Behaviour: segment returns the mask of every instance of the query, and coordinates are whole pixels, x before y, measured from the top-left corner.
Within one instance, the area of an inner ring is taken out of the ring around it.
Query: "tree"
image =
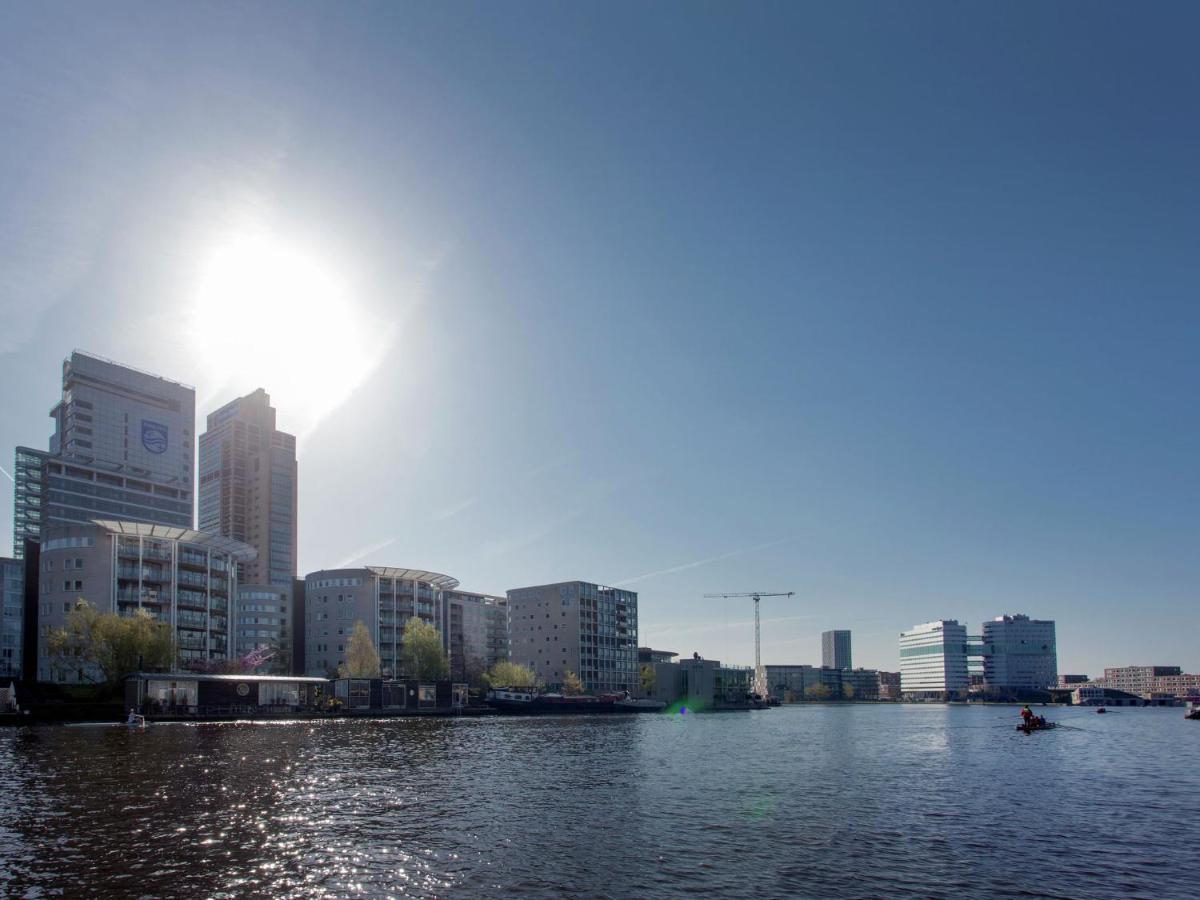
[[[826,684],[814,684],[808,686],[805,690],[805,697],[810,700],[816,700],[821,701],[829,699],[832,693],[831,689]]]
[[[654,666],[650,664],[643,664],[639,670],[639,682],[640,692],[643,697],[651,695],[654,693],[656,686],[656,672]]]
[[[508,661],[502,661],[495,664],[488,674],[488,679],[492,687],[499,688],[524,687],[535,687],[540,683],[536,674],[528,667]]]
[[[578,675],[568,669],[564,675],[563,690],[564,695],[578,695],[583,693],[583,685]]]
[[[345,671],[345,677],[358,678],[380,678],[380,658],[364,622],[357,620],[347,645]]]
[[[405,625],[403,636],[403,643],[400,653],[400,665],[404,673],[410,677],[423,681],[434,681],[447,678],[449,674],[449,666],[439,632],[431,625],[416,617],[411,617]]]
[[[855,696],[856,692],[854,685],[850,683],[843,683],[842,688],[842,692],[844,700],[853,700]]]
[[[175,649],[171,625],[159,620],[141,608],[126,617],[112,612],[102,613],[82,598],[68,613],[64,628],[53,631],[49,639],[49,651],[58,669],[79,671],[84,678],[115,684],[125,676],[139,670],[170,670],[175,662]]]

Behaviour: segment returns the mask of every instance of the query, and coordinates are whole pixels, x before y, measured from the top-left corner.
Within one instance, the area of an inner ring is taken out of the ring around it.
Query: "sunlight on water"
[[[108,727],[6,729],[0,738],[0,895],[34,895],[81,884],[110,895],[203,896],[560,896],[566,893],[642,896],[703,892],[718,896],[994,896],[1013,891],[1010,849],[1039,877],[1039,890],[1071,897],[1185,896],[1193,892],[1194,851],[1179,836],[1191,833],[1200,817],[1198,728],[1174,710],[1140,710],[1099,720],[1078,710],[1052,710],[1064,727],[1031,737],[1013,733],[1010,708],[803,706],[735,714],[546,719],[400,720],[158,726],[142,731]]]

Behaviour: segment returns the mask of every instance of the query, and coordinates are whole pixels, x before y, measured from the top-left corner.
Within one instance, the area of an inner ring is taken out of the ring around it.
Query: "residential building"
[[[628,691],[635,694],[639,688],[637,653],[638,629],[638,596],[636,592],[579,581],[573,581],[508,590],[511,654],[514,662],[529,666],[548,685],[562,684],[568,670],[578,675],[586,691],[594,693]]]
[[[851,630],[830,630],[822,632],[822,667],[838,669],[847,669],[852,668],[851,642]]]
[[[984,684],[988,690],[1014,691],[1051,689],[1057,684],[1057,659],[1054,621],[1029,619],[1025,614],[999,616],[982,624]]]
[[[304,588],[305,672],[315,676],[333,673],[346,661],[346,648],[356,623],[362,621],[380,655],[381,673],[385,679],[405,675],[401,654],[405,627],[410,618],[417,617],[444,633],[442,592],[459,587],[457,579],[442,574],[406,568],[367,566],[313,572],[306,575]]]
[[[274,674],[290,674],[292,664],[291,626],[293,621],[291,585],[285,586],[238,583],[234,627],[235,656],[242,658],[255,651],[271,654],[262,664],[261,672]]]
[[[1072,704],[1086,706],[1143,706],[1145,701],[1139,696],[1122,690],[1101,686],[1080,684],[1072,691],[1071,698]]]
[[[297,574],[298,492],[295,436],[276,429],[276,412],[267,393],[261,388],[230,402],[208,415],[206,431],[199,438],[199,486],[198,527],[250,544],[258,550],[257,558],[244,564],[239,576],[243,583],[288,588]]]
[[[49,525],[86,524],[96,519],[169,525],[188,529],[193,527],[194,389],[77,350],[63,363],[62,396],[50,413],[56,425],[47,452],[18,446],[15,459],[14,556],[22,556],[25,537],[41,540],[42,529]]]
[[[507,598],[463,591],[455,589],[442,591],[443,605],[442,620],[445,624],[442,635],[450,666],[450,676],[452,680],[466,683],[509,657],[508,603]]]
[[[38,568],[37,679],[72,683],[93,680],[96,673],[65,665],[50,657],[48,650],[49,633],[65,624],[68,613],[81,598],[102,611],[129,614],[140,608],[173,627],[179,666],[190,668],[230,658],[234,650],[233,631],[229,623],[231,603],[237,595],[236,564],[250,559],[255,551],[246,544],[213,534],[163,525],[101,520],[89,525],[51,525],[44,529]]]
[[[0,679],[21,678],[22,654],[22,631],[24,596],[24,560],[0,557]]]
[[[1104,671],[1103,686],[1139,695],[1156,690],[1155,679],[1180,676],[1183,674],[1180,666],[1127,666],[1125,667],[1106,667]]]
[[[934,700],[965,695],[968,686],[967,639],[966,629],[955,620],[939,620],[917,625],[900,634],[901,690],[905,698]]]

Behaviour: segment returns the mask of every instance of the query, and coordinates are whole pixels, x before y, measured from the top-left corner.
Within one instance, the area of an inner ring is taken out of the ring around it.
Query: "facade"
[[[841,696],[846,699],[869,701],[879,700],[881,695],[881,685],[880,674],[877,670],[844,668],[840,670],[841,682]]]
[[[579,581],[574,581],[508,590],[511,658],[515,662],[528,666],[548,685],[562,684],[568,670],[578,675],[586,691],[596,693],[628,691],[637,694],[639,687],[637,652],[638,632],[638,593]]]
[[[723,667],[719,661],[703,659],[697,655],[690,658],[683,658],[676,662],[654,662],[655,684],[652,697],[670,705],[677,704],[693,711],[727,708],[746,708],[753,685],[754,671],[751,667]]]
[[[1092,685],[1079,685],[1072,691],[1071,698],[1072,704],[1086,706],[1141,706],[1145,703],[1141,697],[1121,690]]]
[[[1002,615],[983,623],[982,633],[984,686],[989,689],[1012,690],[1045,690],[1055,687],[1058,679],[1055,632],[1055,621],[1034,620],[1025,615]]]
[[[200,528],[248,543],[258,551],[257,558],[244,564],[239,576],[244,583],[287,588],[296,576],[298,523],[296,437],[276,429],[276,412],[262,388],[229,403],[207,416],[207,429],[199,438],[199,488],[198,521]]]
[[[901,676],[899,672],[891,672],[879,671],[880,687],[880,700],[898,701],[902,698],[901,685]]]
[[[1168,677],[1178,677],[1183,674],[1180,666],[1128,666],[1126,667],[1106,667],[1104,671],[1103,686],[1135,694],[1150,693],[1156,689],[1155,683],[1156,679]]]
[[[675,651],[657,650],[647,647],[638,647],[638,661],[639,665],[652,665],[661,662],[670,662],[676,658],[679,654]]]
[[[765,667],[769,697],[780,701],[794,702],[804,699],[808,688],[820,683],[820,669],[811,665],[766,665]]]
[[[290,585],[285,587],[238,583],[234,629],[235,656],[242,658],[257,650],[273,654],[263,664],[263,671],[281,674],[291,673],[291,657],[292,589]]]
[[[941,699],[965,695],[968,687],[967,638],[966,629],[955,620],[938,620],[918,625],[900,634],[901,690],[905,697],[915,699]]]
[[[247,545],[209,533],[173,527],[114,521],[98,521],[90,525],[53,525],[45,528],[38,568],[37,679],[70,683],[94,680],[95,673],[63,666],[47,653],[50,631],[62,628],[71,609],[82,598],[101,611],[128,614],[140,608],[173,626],[179,665],[186,668],[228,659],[234,651],[233,631],[229,623],[232,601],[237,595],[236,564],[252,557],[255,550]]]
[[[851,641],[851,632],[847,630],[830,630],[822,633],[822,667],[841,669],[852,668]]]
[[[444,608],[443,592],[458,588],[457,578],[427,571],[402,568],[369,566],[356,568],[317,571],[306,575],[304,589],[305,672],[316,677],[335,672],[346,660],[346,648],[356,623],[362,620],[380,656],[381,672],[384,678],[403,676],[401,656],[405,623],[415,616],[434,626],[442,634],[446,633],[441,614]]]
[[[456,590],[442,591],[443,605],[442,621],[446,624],[442,634],[444,648],[447,652],[452,679],[462,682],[467,681],[509,658],[508,602],[506,598]]]
[[[194,390],[189,387],[75,350],[63,364],[62,397],[50,412],[56,426],[47,452],[18,447],[15,462],[14,556],[21,556],[25,536],[40,541],[42,528],[50,525],[87,524],[96,519],[159,524],[191,529],[194,521]]]
[[[24,560],[0,557],[0,679],[21,678],[22,660],[22,631],[24,596]]]
[[[1077,685],[1088,683],[1090,680],[1087,675],[1079,674],[1060,674],[1057,687],[1062,689],[1071,687]]]

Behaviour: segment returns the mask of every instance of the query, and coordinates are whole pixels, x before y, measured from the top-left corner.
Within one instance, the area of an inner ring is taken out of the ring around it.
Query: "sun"
[[[191,342],[207,387],[213,391],[245,393],[261,386],[271,394],[274,406],[301,431],[309,430],[341,403],[364,381],[381,358],[388,329],[370,319],[343,278],[313,253],[266,236],[242,236],[220,243],[202,264],[192,312]],[[222,403],[233,396],[213,398]]]

